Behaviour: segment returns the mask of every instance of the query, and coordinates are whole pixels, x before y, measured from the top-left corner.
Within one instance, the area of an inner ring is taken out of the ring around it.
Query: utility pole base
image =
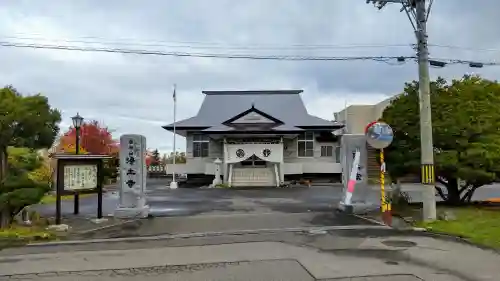
[[[422,193],[423,211],[422,213],[423,217],[423,221],[432,221],[436,220],[436,208],[435,189],[434,185],[422,185]]]

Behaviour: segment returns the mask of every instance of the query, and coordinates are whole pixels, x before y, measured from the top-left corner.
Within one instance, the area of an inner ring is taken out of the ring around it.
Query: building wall
[[[326,143],[324,142],[320,143],[315,140],[314,143],[314,157],[298,157],[298,138],[294,139],[284,139],[284,170],[285,174],[304,174],[311,173],[309,174],[320,173],[341,173],[342,171],[341,163],[336,155],[337,149],[335,148],[340,146],[340,143]],[[333,157],[321,157],[321,145],[333,145]]]
[[[387,99],[386,99],[375,105],[352,105],[341,111],[334,114],[338,122],[345,122],[347,130],[346,134],[364,135],[364,130],[367,124],[374,121],[379,120],[382,118],[383,111],[389,106],[391,102],[400,95],[396,95]],[[366,164],[366,179],[378,180],[380,167],[377,161],[377,157],[378,151],[368,146],[364,153],[368,157],[362,161]],[[343,141],[346,141],[342,144],[343,149],[349,146],[350,142],[355,143],[359,143],[360,140],[355,140],[360,137],[353,136],[349,137],[343,136]],[[409,176],[405,181],[415,181],[413,176]]]
[[[378,117],[376,118],[378,119],[382,118],[383,111],[384,111],[386,107],[390,105],[391,101],[397,97],[398,96],[394,96],[394,97],[389,98],[379,103],[374,106],[374,117]]]
[[[320,143],[315,140],[314,143],[314,157],[298,157],[298,138],[293,139],[284,139],[284,146],[285,147],[284,154],[284,163],[308,163],[314,161],[336,163],[340,161],[336,161],[336,147],[340,146],[340,143],[336,142],[332,142],[326,143],[324,142]],[[333,157],[321,157],[321,146],[329,146],[327,145],[333,146]]]
[[[375,105],[351,105],[337,114],[337,121],[345,123],[346,127],[346,133],[351,134],[364,134],[364,130],[367,124],[373,121],[378,119],[375,113]]]
[[[349,106],[343,110],[334,114],[336,117],[336,121],[340,122],[344,122],[346,126],[346,133],[351,134],[364,134],[364,130],[367,124],[371,122],[379,120],[382,116],[383,112],[387,106],[389,106],[392,100],[398,97],[397,95],[384,100],[377,104],[373,105],[353,105]]]
[[[186,164],[176,164],[175,167],[172,165],[167,165],[167,173],[173,170],[178,173],[195,174],[214,174],[215,169],[214,162],[217,158],[222,160],[223,156],[223,145],[222,141],[209,140],[209,156],[201,158],[202,157],[193,157],[193,133],[188,132],[186,138]]]
[[[342,169],[340,161],[340,155],[337,157],[336,153],[340,152],[336,148],[340,146],[340,142],[320,143],[315,140],[314,145],[314,157],[298,157],[298,145],[297,138],[293,139],[284,139],[284,149],[284,174],[291,174],[316,173],[341,173]],[[193,157],[193,134],[188,132],[186,139],[186,164],[178,164],[174,169],[177,173],[200,174],[213,174],[214,168],[213,162],[218,158],[222,160],[224,156],[223,151],[223,140],[210,140],[209,145],[209,157],[202,158],[198,157]],[[329,145],[333,146],[333,153],[332,157],[321,157],[321,145]],[[224,174],[226,167],[222,166]],[[168,173],[168,165],[167,166]]]

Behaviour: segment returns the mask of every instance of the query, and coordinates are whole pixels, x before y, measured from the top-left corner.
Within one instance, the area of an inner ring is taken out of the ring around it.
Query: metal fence
[[[156,178],[159,177],[165,177],[167,176],[165,168],[165,166],[149,166],[148,169],[148,177]]]

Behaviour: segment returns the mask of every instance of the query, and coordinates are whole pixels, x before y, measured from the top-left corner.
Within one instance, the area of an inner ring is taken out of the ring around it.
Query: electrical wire
[[[153,41],[134,42],[132,41],[105,40],[59,39],[40,38],[32,37],[4,36],[0,36],[0,40],[5,39],[40,41],[55,43],[75,43],[92,44],[107,45],[130,46],[153,47],[179,48],[198,49],[213,49],[236,50],[307,50],[330,49],[354,49],[381,48],[412,47],[412,44],[363,44],[341,45],[318,44],[314,45],[300,44],[283,46],[271,45],[235,45],[219,43],[186,42]]]
[[[496,48],[478,48],[468,47],[449,45],[433,44],[429,44],[430,47],[444,48],[449,49],[453,49],[469,51],[478,52],[500,52],[500,49]]]
[[[131,38],[122,38],[114,39],[92,36],[75,37],[79,39],[60,39],[48,38],[42,34],[35,33],[31,34],[20,33],[24,36],[0,36],[0,41],[22,40],[41,41],[57,43],[77,43],[92,44],[109,45],[132,46],[155,47],[174,47],[200,49],[237,49],[260,50],[286,50],[309,49],[342,49],[365,48],[373,48],[410,47],[414,45],[409,43],[405,44],[351,44],[347,45],[327,44],[289,44],[285,45],[267,44],[252,44],[248,43],[242,44],[235,44],[223,42],[178,41],[173,41],[151,40],[143,39],[139,40]]]
[[[118,53],[126,54],[147,55],[182,57],[218,58],[231,59],[273,60],[304,61],[357,61],[368,60],[385,62],[383,61],[402,59],[415,59],[415,56],[309,56],[265,55],[241,54],[206,53],[178,52],[167,52],[154,50],[109,48],[89,47],[73,46],[53,45],[39,44],[17,43],[4,41],[0,41],[0,46],[6,47],[25,48],[42,49],[63,50],[89,52],[95,52]]]
[[[366,61],[368,60],[387,63],[393,65],[401,64],[409,60],[415,60],[417,56],[309,56],[287,55],[266,55],[248,54],[214,53],[181,52],[177,51],[166,51],[142,49],[133,49],[85,46],[67,45],[44,44],[34,43],[25,43],[6,41],[0,41],[0,47],[28,48],[37,49],[68,50],[68,51],[118,53],[125,54],[148,55],[180,57],[216,58],[227,59],[271,60],[286,61]],[[445,65],[450,64],[472,64],[484,66],[498,66],[500,63],[495,61],[489,62],[481,62],[469,60],[442,58],[431,58],[430,60],[441,62]],[[461,47],[442,45],[430,45],[437,47],[459,48]],[[397,63],[393,63],[390,61],[397,61]]]
[[[265,44],[235,44],[220,42],[181,41],[168,41],[144,39],[124,38],[112,39],[94,36],[90,36],[74,37],[78,39],[63,39],[49,38],[39,33],[19,33],[20,36],[4,36],[0,35],[0,41],[13,42],[10,40],[29,40],[34,42],[38,41],[56,43],[71,43],[92,44],[107,45],[130,46],[154,47],[177,48],[200,49],[244,50],[290,50],[341,49],[358,49],[381,48],[415,48],[415,43],[399,44],[349,44],[345,45],[331,44],[289,44],[285,45]],[[500,52],[500,48],[479,48],[429,43],[430,47],[451,49],[464,50],[478,52]]]

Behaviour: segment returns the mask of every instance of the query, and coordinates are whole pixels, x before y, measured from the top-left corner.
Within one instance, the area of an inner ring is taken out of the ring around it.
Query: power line
[[[88,52],[98,52],[113,53],[162,56],[181,57],[215,58],[228,59],[239,59],[262,60],[297,61],[365,61],[369,60],[394,64],[390,61],[394,61],[399,64],[404,63],[408,60],[415,60],[417,56],[313,56],[279,55],[234,54],[214,53],[175,52],[171,52],[155,50],[139,49],[107,48],[102,47],[74,46],[40,44],[20,43],[5,41],[0,41],[0,46],[5,47],[43,49],[62,50]],[[482,62],[467,60],[440,58],[433,58],[431,61],[431,66],[442,67],[449,64],[468,64],[472,67],[493,66],[499,66],[500,62]]]
[[[432,44],[428,44],[429,46],[434,47],[451,49],[464,50],[468,51],[481,52],[500,52],[500,49],[496,48],[478,48],[459,46],[450,45]]]
[[[38,44],[18,43],[0,41],[0,46],[6,47],[25,48],[42,49],[63,50],[89,52],[95,52],[118,53],[126,54],[147,55],[169,56],[178,57],[189,57],[212,58],[237,59],[268,60],[308,61],[355,61],[368,60],[385,62],[391,60],[399,60],[414,59],[416,56],[298,56],[276,55],[264,55],[242,54],[203,53],[181,52],[168,52],[153,50],[149,50],[110,48],[88,47]]]
[[[0,36],[0,40],[7,39],[41,41],[59,43],[80,43],[110,45],[114,45],[154,47],[178,47],[198,49],[224,49],[277,50],[290,49],[288,50],[305,49],[341,49],[364,48],[373,48],[412,47],[412,44],[349,44],[345,45],[331,44],[289,44],[285,45],[267,44],[253,44],[249,43],[241,44],[235,44],[224,42],[211,42],[189,41],[173,41],[151,40],[140,40],[129,38],[123,38],[113,39],[91,36],[76,37],[80,39],[71,39],[49,38],[40,34],[34,34],[39,36],[38,37],[28,36]]]
[[[235,50],[294,50],[343,49],[391,48],[415,48],[415,44],[410,43],[402,44],[364,44],[360,43],[339,45],[340,44],[288,44],[284,45],[268,44],[253,44],[249,43],[241,44],[222,42],[181,41],[171,41],[144,39],[126,38],[117,38],[113,39],[94,36],[87,36],[75,37],[76,39],[49,38],[40,33],[19,33],[20,36],[0,36],[0,41],[11,41],[8,39],[37,41],[57,43],[71,43],[92,44],[107,45],[130,46],[153,47],[179,48],[198,49],[212,49]],[[440,44],[434,44],[430,43],[429,46],[437,48],[441,48],[462,50],[478,52],[500,52],[500,48],[481,48]]]

